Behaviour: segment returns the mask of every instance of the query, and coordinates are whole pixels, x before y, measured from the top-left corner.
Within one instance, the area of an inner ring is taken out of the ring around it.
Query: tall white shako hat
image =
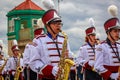
[[[118,12],[118,8],[114,5],[110,5],[108,8],[108,11],[113,17],[107,20],[104,24],[104,28],[106,32],[110,31],[112,29],[120,29],[119,19],[117,17]]]
[[[34,35],[37,35],[44,34],[44,25],[41,18],[40,17],[37,21],[37,25],[40,26],[34,30]]]
[[[12,43],[11,51],[12,50],[13,51],[18,50],[19,52],[20,48],[19,50],[17,40],[13,40]]]
[[[89,19],[90,27],[85,30],[86,34],[87,37],[89,35],[92,34],[96,35],[96,30],[94,26],[94,22],[93,18],[91,18]]]
[[[2,39],[1,41],[0,39],[0,51],[1,53],[3,46],[2,48],[3,43]]]
[[[37,26],[38,24],[39,28],[44,28],[44,25],[41,18],[40,17],[37,21]]]
[[[61,17],[60,19],[60,15],[59,17],[58,14],[56,10],[55,9],[51,9],[47,11],[46,11],[44,15],[42,16],[42,20],[44,24],[44,25],[48,24],[52,22],[62,22]]]

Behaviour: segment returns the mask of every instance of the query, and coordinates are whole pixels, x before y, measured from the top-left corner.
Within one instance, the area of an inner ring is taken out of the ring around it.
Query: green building
[[[11,49],[12,44],[12,40],[15,39],[18,41],[18,45],[21,51],[19,52],[23,53],[25,46],[27,43],[31,42],[34,37],[34,29],[38,28],[39,26],[37,24],[37,20],[41,18],[45,11],[40,7],[30,0],[26,0],[20,4],[13,9],[7,13],[8,21],[8,25],[7,23],[8,27],[7,33],[8,43],[8,53],[11,57],[12,54]]]

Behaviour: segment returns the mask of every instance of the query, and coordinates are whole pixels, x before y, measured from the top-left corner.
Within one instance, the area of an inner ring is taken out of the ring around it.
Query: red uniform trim
[[[120,63],[119,61],[115,61],[112,63]]]
[[[116,56],[112,56],[112,58],[118,58]]]
[[[113,45],[111,45],[113,46],[109,48],[115,48],[116,50],[117,47]]]
[[[47,79],[51,78],[50,79],[55,77],[52,75],[52,71],[53,67],[54,66],[48,65],[42,69],[42,71],[43,75],[40,74],[39,77],[45,78],[49,78]]]
[[[52,54],[48,56],[52,57],[55,56],[60,56],[57,54]]]
[[[51,61],[51,63],[59,63],[59,61]]]
[[[96,60],[94,58],[92,59],[88,59],[91,60]]]
[[[48,48],[48,50],[57,50],[57,48]],[[62,50],[62,48],[59,48],[59,50]]]
[[[111,72],[114,73],[118,72],[118,70],[119,66],[110,66],[104,65],[105,68]]]
[[[110,78],[111,72],[109,71],[107,71],[101,74],[101,76],[106,80],[108,80]]]
[[[91,53],[95,53],[92,51],[88,51],[89,55]]]
[[[17,70],[11,70],[10,69],[9,74],[13,74],[11,73],[16,71]]]
[[[94,57],[96,55],[89,55],[89,57]]]
[[[47,42],[47,44],[54,44],[55,42]],[[62,44],[62,42],[56,42],[58,44]]]
[[[105,39],[104,41],[101,42],[101,44],[107,43]]]
[[[92,68],[88,63],[88,62],[84,64],[84,68],[87,69],[92,70]]]
[[[42,34],[37,37],[35,38],[37,39],[41,37],[46,37],[46,35]]]

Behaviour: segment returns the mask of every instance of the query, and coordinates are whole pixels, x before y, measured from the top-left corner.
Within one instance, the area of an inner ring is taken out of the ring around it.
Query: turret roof
[[[13,9],[14,10],[43,10],[43,9],[30,0],[26,0],[20,4]]]

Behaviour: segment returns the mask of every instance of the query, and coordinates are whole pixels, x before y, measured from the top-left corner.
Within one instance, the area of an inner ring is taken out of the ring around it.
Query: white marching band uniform
[[[112,45],[112,46],[115,51],[115,52],[114,53],[112,49],[109,45],[108,45],[106,41],[105,41],[103,42],[98,46],[97,47],[96,52],[96,56],[97,60],[95,66],[96,71],[103,76],[103,78],[107,79],[110,78],[117,80],[115,79],[117,79],[119,74],[118,73],[118,69],[120,65],[120,62],[116,56],[115,53],[116,51],[117,53],[117,48],[118,50],[119,56],[120,54],[120,43],[116,43],[116,47],[115,45]]]
[[[94,66],[96,71],[104,78],[102,79],[109,80],[118,80],[119,77],[119,79],[120,80],[120,76],[119,76],[120,74],[120,43],[117,42],[118,38],[119,40],[119,35],[120,31],[119,33],[120,28],[119,19],[117,17],[117,12],[118,10],[116,6],[114,5],[112,5],[108,7],[108,9],[109,13],[114,17],[107,20],[106,22],[105,20],[104,27],[104,28],[107,34],[107,39],[101,43],[101,44],[97,46],[96,51],[96,59],[95,66]]]
[[[18,59],[14,57],[10,57],[7,62],[6,67],[5,65],[5,70],[9,72],[9,74],[10,74],[14,75],[15,73],[18,60]],[[20,66],[23,67],[23,60],[24,59],[20,58]]]
[[[58,44],[58,49],[60,52],[61,53],[63,43],[64,39],[64,38],[65,37],[61,36],[58,35],[56,40],[53,41],[48,35],[45,34],[40,36],[39,35],[38,40],[37,38],[35,42],[37,46],[35,46],[32,50],[34,54],[32,58],[31,57],[31,61],[30,66],[33,71],[38,72],[37,68],[38,70],[39,68],[39,74],[42,75],[47,75],[51,77],[53,77],[50,75],[54,75],[52,73],[52,70],[51,69],[55,66],[57,66],[60,59],[57,49],[55,42]],[[70,51],[69,46],[68,44],[67,46],[69,51]]]
[[[4,64],[4,60],[2,59],[0,59],[0,67]]]
[[[23,56],[23,59],[24,63],[23,61],[24,67],[25,67],[29,66],[30,60],[31,59],[33,54],[32,51],[33,45],[31,44],[27,44],[25,48]]]
[[[5,61],[3,58],[4,58],[3,46],[3,42],[4,41],[0,40],[0,69],[3,68],[0,74],[0,75],[4,75],[5,70],[4,66],[5,67],[4,65]]]
[[[28,43],[25,48],[23,56],[24,72],[24,76],[25,80],[36,80],[37,78],[37,73],[31,70],[30,65],[29,66],[32,56],[33,58],[34,52],[32,51],[33,47],[35,46],[33,42],[32,43]],[[33,45],[34,45],[34,46],[33,46]]]
[[[5,62],[4,59],[0,59],[0,69],[2,67]],[[0,75],[3,75],[5,70],[5,67],[2,71],[2,73]]]
[[[93,52],[93,49],[90,47],[90,45],[88,45],[87,43],[81,47],[80,46],[79,53],[78,53],[79,56],[78,56],[77,61],[80,65],[82,65],[83,67],[86,67],[86,68],[93,68],[94,65],[94,62],[95,62],[95,53]],[[94,45],[97,46],[97,45]],[[94,47],[95,50],[95,47]],[[89,65],[87,66],[87,65]],[[86,65],[85,65],[86,64]],[[89,66],[89,67],[88,67]]]

